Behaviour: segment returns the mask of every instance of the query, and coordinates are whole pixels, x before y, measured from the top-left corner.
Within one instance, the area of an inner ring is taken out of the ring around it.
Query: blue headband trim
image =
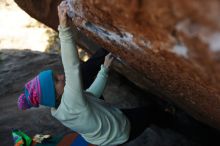
[[[55,92],[55,88],[53,76],[53,71],[51,70],[46,70],[48,71],[44,71],[39,74],[40,85],[41,91],[41,95],[40,104],[43,105],[51,107],[55,107],[56,103],[55,104],[56,99]]]

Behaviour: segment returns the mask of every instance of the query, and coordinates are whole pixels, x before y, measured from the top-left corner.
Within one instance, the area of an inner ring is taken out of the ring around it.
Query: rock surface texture
[[[164,97],[183,109],[196,119],[214,127],[220,129],[220,39],[220,1],[216,0],[187,0],[183,1],[171,0],[163,1],[165,0],[110,0],[69,0],[72,10],[73,22],[82,33],[85,34],[95,42],[104,47],[120,58],[122,63],[120,72],[140,87],[147,90]],[[15,0],[23,9],[33,17],[56,29],[57,23],[56,7],[60,0]]]

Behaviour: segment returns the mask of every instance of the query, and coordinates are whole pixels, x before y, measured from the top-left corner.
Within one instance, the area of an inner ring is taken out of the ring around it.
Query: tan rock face
[[[171,0],[163,1],[165,0],[110,0],[70,0],[73,10],[73,22],[83,33],[87,35],[98,44],[105,47],[114,54],[122,59],[126,70],[121,70],[122,73],[142,88],[163,96],[170,100],[190,114],[195,118],[203,122],[220,129],[220,34],[220,1],[216,0],[187,0],[183,1]],[[21,7],[34,17],[55,29],[57,26],[56,6],[61,0],[15,0]]]

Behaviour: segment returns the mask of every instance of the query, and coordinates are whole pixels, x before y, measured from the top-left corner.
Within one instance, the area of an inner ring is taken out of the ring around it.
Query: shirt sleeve
[[[92,84],[86,91],[93,94],[95,97],[100,98],[103,93],[104,90],[107,82],[108,74],[108,69],[106,68],[102,65],[101,64],[101,68],[99,72],[100,73],[98,73],[96,78]]]
[[[61,53],[62,61],[64,69],[65,77],[66,81],[65,82],[64,92],[61,100],[61,104],[65,104],[69,109],[73,109],[79,112],[80,111],[84,108],[86,104],[86,100],[83,94],[82,83],[81,79],[80,64],[79,58],[75,42],[76,34],[76,33],[73,29],[69,27],[64,27],[63,29],[60,25],[58,28],[61,47]]]

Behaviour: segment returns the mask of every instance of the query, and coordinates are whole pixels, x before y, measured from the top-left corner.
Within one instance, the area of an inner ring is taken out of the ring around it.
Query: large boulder
[[[118,67],[121,73],[141,88],[163,97],[171,101],[191,115],[196,119],[220,129],[220,56],[220,10],[220,1],[216,0],[187,0],[183,1],[171,0],[163,1],[165,0],[110,0],[69,0],[72,7],[72,12],[73,22],[82,33],[85,34],[95,42],[104,47],[117,56],[121,63]],[[58,23],[56,7],[61,0],[15,0],[18,4],[22,8],[33,17],[39,20],[52,28],[56,29]]]

